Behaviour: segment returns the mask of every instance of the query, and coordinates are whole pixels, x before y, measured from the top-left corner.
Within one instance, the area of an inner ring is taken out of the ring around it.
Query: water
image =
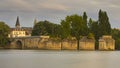
[[[50,51],[28,50],[0,50],[0,68],[120,68],[120,52],[118,51]]]

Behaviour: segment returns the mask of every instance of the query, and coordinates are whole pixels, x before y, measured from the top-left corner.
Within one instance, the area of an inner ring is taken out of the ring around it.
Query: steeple
[[[35,18],[34,21],[34,27],[37,23],[37,20]]]
[[[19,17],[17,15],[16,25],[15,23],[16,28],[20,28],[20,26]]]

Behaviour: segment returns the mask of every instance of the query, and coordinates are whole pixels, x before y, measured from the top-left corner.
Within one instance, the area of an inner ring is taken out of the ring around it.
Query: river
[[[118,51],[53,51],[31,50],[0,50],[0,68],[120,68],[120,52]]]

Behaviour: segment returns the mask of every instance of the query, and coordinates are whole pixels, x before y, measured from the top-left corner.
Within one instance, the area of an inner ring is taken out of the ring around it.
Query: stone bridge
[[[42,38],[42,36],[32,36],[30,37],[20,37],[10,38],[10,48],[16,48],[20,49],[29,48],[38,48],[38,46],[40,42],[40,41],[44,40],[44,41],[48,39],[48,37]]]
[[[49,36],[33,36],[29,37],[22,37],[10,38],[10,46],[9,44],[8,48],[15,49],[40,49],[55,50],[77,50],[78,46],[77,45],[77,40],[73,38],[74,39],[66,39],[62,40],[58,39],[49,38]],[[95,40],[91,39],[89,39],[82,37],[84,38],[79,41],[80,43],[79,42],[80,47],[79,45],[80,48],[78,49],[85,50],[94,50],[95,46]]]
[[[64,40],[56,39],[58,40],[49,38],[49,36],[32,36],[30,37],[22,37],[10,38],[10,46],[9,44],[8,48],[13,49],[44,49],[55,50],[59,50],[64,49],[62,50],[69,49],[76,50],[77,48],[77,41],[75,39],[71,40]]]

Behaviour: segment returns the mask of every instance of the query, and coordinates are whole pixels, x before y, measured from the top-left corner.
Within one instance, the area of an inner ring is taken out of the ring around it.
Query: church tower
[[[20,26],[19,17],[17,15],[17,18],[15,26],[16,28],[20,28]]]

